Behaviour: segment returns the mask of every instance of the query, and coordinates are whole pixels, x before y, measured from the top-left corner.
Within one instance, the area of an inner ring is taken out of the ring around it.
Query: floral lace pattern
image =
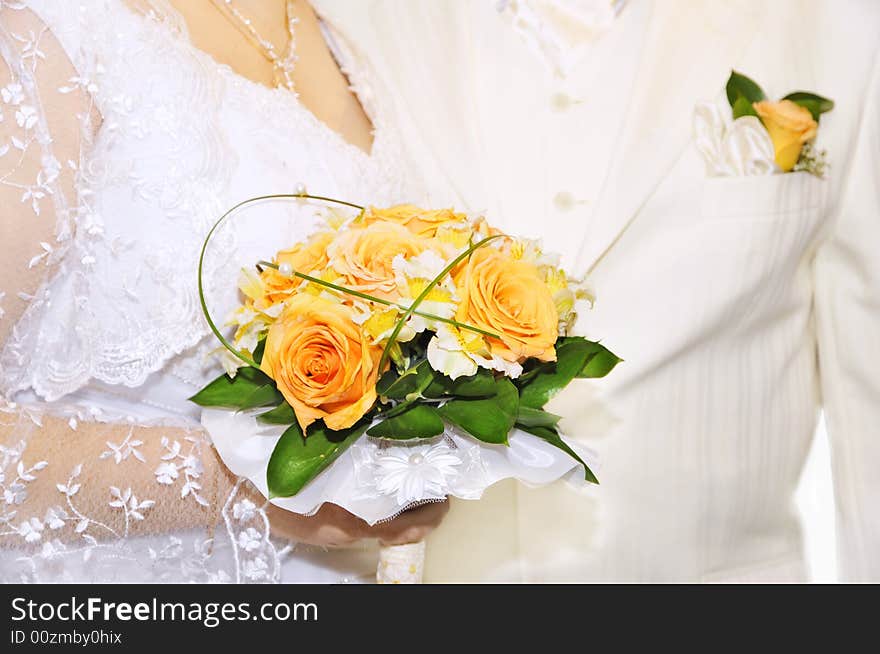
[[[394,201],[407,197],[399,150],[374,115],[378,128],[373,154],[367,155],[321,123],[287,89],[270,89],[243,78],[195,48],[170,8],[142,15],[133,11],[124,0],[85,0],[61,3],[31,0],[27,4],[49,25],[38,33],[3,33],[0,48],[16,79],[2,91],[3,108],[20,129],[1,147],[20,152],[42,147],[42,166],[35,180],[25,185],[9,179],[17,164],[0,158],[5,173],[0,183],[20,185],[22,201],[38,217],[53,203],[58,221],[56,244],[41,243],[29,265],[59,264],[53,279],[36,292],[23,319],[16,325],[0,357],[0,389],[9,394],[28,387],[47,400],[56,400],[93,380],[136,387],[175,356],[185,354],[207,336],[196,289],[196,260],[205,233],[226,208],[251,194],[291,191],[298,182],[320,191],[373,202]],[[57,84],[59,95],[84,90],[103,119],[97,131],[90,111],[76,116],[84,147],[77,157],[58,161],[43,113],[51,98],[40,97],[41,67],[47,65],[41,47],[50,27],[68,54],[78,74]],[[57,179],[62,165],[75,172],[76,197],[66,197]],[[226,248],[235,249],[234,235],[227,235]],[[6,4],[6,10],[24,8],[25,3]],[[357,88],[368,94],[369,85],[359,81]]]
[[[217,373],[206,370],[205,357],[215,347],[203,320],[195,283],[198,255],[205,233],[226,208],[251,195],[292,191],[300,183],[319,193],[383,204],[414,199],[402,151],[373,105],[374,89],[367,70],[346,69],[377,130],[371,155],[360,151],[321,123],[287,90],[265,88],[238,75],[192,45],[182,20],[164,0],[0,0],[0,15],[34,15],[35,30],[10,27],[18,22],[0,20],[0,55],[10,75],[0,91],[0,189],[15,192],[21,203],[3,210],[7,219],[51,221],[54,238],[34,243],[29,268],[45,267],[52,275],[33,293],[0,286],[0,318],[10,297],[28,304],[0,351],[0,428],[15,422],[13,435],[0,450],[0,581],[161,581],[277,582],[291,546],[272,542],[265,510],[245,479],[220,496],[208,492],[204,463],[211,447],[203,432],[191,424],[151,443],[138,435],[138,421],[123,414],[113,417],[96,405],[67,406],[69,395],[96,383],[139,388],[158,374],[192,386]],[[33,458],[46,407],[31,410],[10,401],[32,393],[50,402],[55,419],[61,411],[71,436],[85,423],[113,424],[112,433],[97,451]],[[169,512],[209,512],[217,524],[186,529],[166,529]],[[54,103],[77,96],[87,100],[59,126]],[[66,152],[56,130],[78,133],[77,148]],[[59,43],[69,61],[59,62],[49,55]],[[228,252],[238,247],[234,233],[220,243]],[[32,177],[26,161],[39,162]]]
[[[238,481],[219,507],[220,524],[208,530],[162,534],[162,528],[134,533],[136,524],[151,520],[158,509],[156,495],[160,487],[171,487],[180,500],[207,506],[210,502],[202,496],[203,450],[211,447],[202,432],[193,431],[182,438],[162,437],[159,460],[149,460],[141,450],[144,442],[133,437],[130,427],[119,440],[107,440],[106,449],[94,458],[78,461],[62,472],[56,462],[29,459],[27,444],[41,426],[42,415],[7,404],[2,412],[18,422],[13,445],[0,446],[0,538],[4,544],[4,566],[0,566],[0,582],[80,581],[199,582],[278,582],[281,563],[291,548],[278,546],[269,539],[269,523],[264,509],[242,494],[243,481]],[[43,475],[54,475],[56,497],[44,512],[34,515],[28,500],[30,490]],[[155,485],[139,488],[117,486],[100,480],[107,478],[145,478],[141,467],[152,469]],[[80,501],[88,489],[90,498],[100,494],[86,484],[99,484],[106,489],[106,506],[94,507]],[[68,424],[71,431],[76,431],[79,419],[71,417]],[[120,466],[120,476],[105,466]]]

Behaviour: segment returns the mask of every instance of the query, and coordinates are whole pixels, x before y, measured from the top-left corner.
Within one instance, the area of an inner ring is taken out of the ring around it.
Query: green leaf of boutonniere
[[[374,437],[402,440],[420,438],[429,438],[441,434],[444,429],[444,423],[436,408],[425,404],[414,404],[398,415],[386,419],[367,430],[367,434]]]
[[[598,484],[599,482],[595,475],[577,453],[567,445],[554,429],[545,427],[538,427],[528,428],[524,427],[523,430],[536,436],[564,451],[577,461],[583,466],[586,481],[591,483]]]
[[[735,119],[745,115],[756,115],[752,106],[754,103],[765,99],[766,95],[759,85],[750,78],[735,71],[732,71],[726,85],[726,94],[734,115]]]
[[[834,108],[834,102],[829,99],[810,92],[798,91],[786,95],[783,99],[791,101],[809,110],[812,115],[814,120],[819,121],[821,114],[830,111]]]
[[[322,471],[363,434],[369,423],[364,422],[349,429],[338,431],[329,430],[323,424],[310,430],[308,436],[304,438],[298,423],[294,423],[284,432],[274,448],[267,467],[267,483],[270,497],[288,497],[294,495]]]
[[[248,366],[239,369],[234,379],[225,374],[212,381],[188,400],[205,407],[218,407],[242,410],[266,406],[276,405],[283,400],[282,395],[278,392],[272,379],[259,370]]]
[[[437,409],[442,417],[483,442],[498,444],[507,444],[509,431],[514,427],[518,411],[519,399],[517,389],[508,378],[495,379],[496,391],[495,396],[485,399],[453,399]]]
[[[256,417],[257,421],[266,424],[289,425],[295,422],[296,418],[294,410],[286,401],[282,401],[278,406],[271,410]]]
[[[757,116],[757,112],[754,108],[753,103],[744,96],[740,95],[733,104],[732,109],[734,120],[744,116]]]

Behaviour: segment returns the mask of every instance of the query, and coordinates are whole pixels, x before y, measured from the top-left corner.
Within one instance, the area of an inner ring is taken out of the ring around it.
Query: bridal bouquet
[[[485,221],[446,209],[432,211],[404,205],[387,208],[361,208],[351,217],[329,209],[311,236],[240,272],[240,303],[229,316],[226,336],[213,321],[201,296],[208,323],[236,363],[190,399],[205,408],[202,421],[231,470],[249,477],[274,504],[302,514],[314,513],[323,502],[335,502],[371,523],[390,518],[415,505],[452,496],[475,499],[496,480],[513,477],[534,485],[577,474],[582,482],[598,482],[581,453],[558,433],[559,416],[544,410],[546,402],[576,378],[606,376],[620,360],[602,345],[570,334],[579,300],[589,300],[585,291],[560,268],[556,258],[542,251],[538,242],[500,233]],[[407,562],[409,573],[421,568],[419,560]],[[315,199],[356,207],[339,200]]]

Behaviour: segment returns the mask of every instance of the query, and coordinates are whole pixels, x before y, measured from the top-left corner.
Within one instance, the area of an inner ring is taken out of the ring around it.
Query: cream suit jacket
[[[591,153],[536,138],[554,114],[533,112],[538,67],[527,67],[492,2],[480,0],[318,0],[315,4],[366,69],[386,109],[377,126],[401,131],[428,186],[430,203],[488,210],[489,220],[514,233],[541,237],[575,273],[587,274],[596,293],[596,308],[581,317],[582,333],[601,339],[626,360],[607,379],[578,381],[553,402],[566,434],[599,451],[601,486],[583,491],[561,484],[537,490],[497,485],[480,502],[457,502],[428,546],[427,581],[802,580],[805,575],[799,520],[792,500],[822,407],[826,411],[832,452],[842,578],[880,582],[880,2],[862,1],[665,0],[652,2],[634,89],[615,152],[592,220],[556,208],[550,200],[559,187],[546,170],[576,170]],[[833,164],[825,180],[801,173],[756,177],[709,177],[693,143],[691,120],[696,102],[720,99],[731,68],[748,73],[775,97],[802,88],[833,98],[837,107],[822,118],[818,137]]]

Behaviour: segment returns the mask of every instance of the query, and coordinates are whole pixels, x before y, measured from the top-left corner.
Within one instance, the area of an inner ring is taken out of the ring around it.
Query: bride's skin
[[[292,8],[299,21],[296,27],[296,51],[299,57],[293,76],[295,88],[303,105],[328,126],[356,146],[368,152],[372,144],[372,126],[332,56],[319,29],[318,21],[308,1],[296,0]],[[314,545],[331,546],[349,545],[361,539],[376,538],[387,545],[421,541],[440,521],[448,509],[448,503],[428,504],[374,528],[335,505],[326,505],[313,517],[302,517],[270,506],[268,511],[274,535]],[[194,45],[242,75],[267,86],[274,86],[274,68],[253,46],[208,0],[171,0],[184,19]],[[133,429],[133,437],[144,441],[143,452],[148,460],[157,460],[160,454],[160,434],[174,437],[174,429],[82,423],[72,432],[66,419],[44,418],[38,435],[30,437],[25,455],[30,462],[59,459],[59,443],[75,452],[77,459],[96,460],[111,434]],[[0,221],[3,237],[0,273],[6,287],[32,294],[51,270],[44,267],[27,268],[35,243],[53,241],[53,223],[24,218],[7,208],[20,206],[20,195],[7,186],[0,186]],[[203,495],[212,502],[210,510],[201,507],[188,515],[169,509],[161,522],[169,530],[204,526],[210,528],[218,520],[217,509],[236,481],[210,449],[204,451]],[[68,119],[73,113],[88,110],[88,98],[79,93],[53,95],[53,106],[46,108],[57,151],[78,152],[80,139],[78,123]],[[235,0],[240,11],[251,19],[261,35],[275,43],[278,53],[287,48],[286,0]],[[4,341],[24,310],[27,302],[9,294],[4,300],[5,315],[0,315],[0,344]],[[28,504],[48,507],[58,502],[54,478],[30,483]],[[0,444],[11,445],[20,438],[20,417],[0,413]],[[106,504],[106,478],[104,485],[84,484],[77,498],[97,508]],[[158,508],[178,506],[176,490],[165,486],[153,494]],[[2,19],[33,23],[9,27],[39,29],[36,17],[27,12],[5,12]],[[48,60],[69,63],[54,38],[46,38],[43,44]],[[152,468],[144,465],[142,481],[129,477],[118,485],[156,487]],[[26,179],[41,167],[36,149],[18,172]],[[10,72],[0,68],[0,88],[10,82]],[[72,69],[58,72],[57,79],[67,79],[75,74]],[[82,497],[88,489],[94,489],[101,497]],[[70,173],[64,172],[64,184],[72,184]],[[94,125],[100,125],[100,116],[96,114]],[[0,136],[4,136],[4,125],[0,122]]]

